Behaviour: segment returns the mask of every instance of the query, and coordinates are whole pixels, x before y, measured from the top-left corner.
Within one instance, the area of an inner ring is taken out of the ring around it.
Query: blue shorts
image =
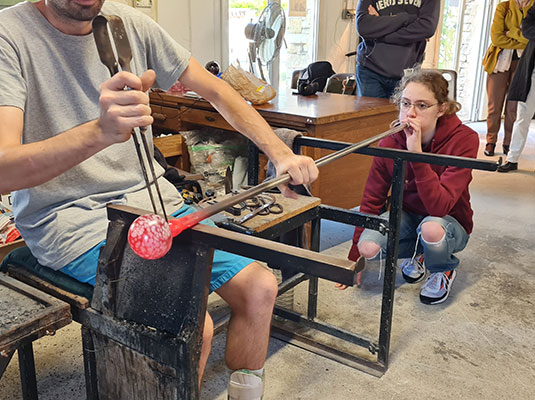
[[[213,260],[210,284],[210,291],[215,291],[234,276],[245,267],[256,260],[222,251],[215,249]],[[100,249],[105,245],[105,241],[103,241],[64,267],[58,270],[82,282],[92,284],[94,287]],[[196,211],[193,207],[185,205],[176,212],[171,215],[174,217],[181,217]],[[216,226],[211,220],[207,219],[200,223],[211,226]]]

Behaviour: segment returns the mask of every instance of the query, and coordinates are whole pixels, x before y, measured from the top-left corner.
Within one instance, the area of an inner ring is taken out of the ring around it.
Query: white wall
[[[334,71],[338,73],[347,72],[354,72],[355,68],[355,56],[345,58],[345,54],[356,49],[357,39],[357,35],[355,27],[355,21],[352,19],[342,19],[342,11],[347,5],[350,9],[355,7],[356,1],[340,0],[320,0],[318,40],[318,60],[329,60],[333,66]]]
[[[221,35],[221,18],[227,18],[224,7],[220,6],[227,3],[222,0],[157,0],[157,21],[181,44],[192,52],[193,56],[203,64],[210,60],[216,60],[225,65],[226,57],[221,53],[222,45],[224,39]],[[355,57],[347,58],[343,54],[354,50],[356,46],[356,34],[353,20],[341,20],[342,10],[347,3],[354,5],[357,0],[320,0],[318,43],[318,60],[327,60],[331,62],[336,72],[354,72]]]
[[[203,64],[211,60],[222,60],[222,38],[220,33],[221,29],[221,20],[222,16],[221,7],[221,2],[217,0],[158,0],[157,15],[157,22],[174,38],[182,45],[191,51],[194,57]]]

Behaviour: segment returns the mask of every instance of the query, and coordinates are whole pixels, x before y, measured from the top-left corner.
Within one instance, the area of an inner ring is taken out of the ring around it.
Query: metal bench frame
[[[320,238],[320,222],[324,219],[375,230],[387,235],[387,244],[379,327],[379,335],[376,340],[342,329],[317,319],[318,289],[318,277],[308,276],[301,274],[281,283],[278,290],[280,294],[305,281],[309,282],[307,309],[307,316],[275,306],[274,314],[293,324],[274,322],[273,336],[313,352],[376,376],[382,376],[388,368],[397,263],[399,247],[399,233],[403,200],[404,181],[407,161],[488,171],[495,171],[501,163],[501,158],[496,162],[453,156],[424,153],[415,153],[407,151],[375,147],[365,147],[353,153],[393,159],[394,164],[391,191],[390,214],[388,219],[355,211],[323,205],[298,217],[312,221],[311,249],[319,252]],[[363,357],[357,354],[350,354],[340,346],[329,344],[295,332],[295,323],[299,327],[307,328],[312,332],[321,332],[341,340],[345,344],[349,343],[367,349],[372,357]],[[336,151],[351,145],[350,143],[300,136],[295,139],[293,151],[298,155],[303,146]],[[249,185],[256,185],[258,181],[259,149],[250,142],[249,147]]]

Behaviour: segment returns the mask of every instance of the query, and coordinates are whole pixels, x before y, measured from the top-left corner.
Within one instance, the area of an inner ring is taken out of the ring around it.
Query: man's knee
[[[429,244],[439,243],[444,239],[445,235],[445,231],[441,224],[437,222],[430,221],[424,222],[421,226],[421,236],[424,241]]]
[[[275,277],[270,271],[255,263],[256,270],[253,279],[246,285],[243,295],[243,303],[244,311],[249,312],[258,312],[262,310],[272,310],[278,293],[278,285]]]
[[[359,243],[358,247],[360,255],[367,259],[371,259],[375,258],[378,254],[380,250],[380,246],[374,242],[366,241],[362,241],[364,242]]]

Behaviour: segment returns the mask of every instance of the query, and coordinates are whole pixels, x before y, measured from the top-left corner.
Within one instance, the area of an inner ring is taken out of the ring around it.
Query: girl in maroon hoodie
[[[399,258],[409,258],[401,264],[402,275],[407,282],[414,283],[422,281],[429,274],[421,289],[420,300],[426,304],[436,304],[446,301],[460,261],[454,254],[464,249],[473,227],[472,214],[468,187],[472,178],[471,169],[433,165],[424,163],[408,162],[406,171],[400,232]],[[448,98],[448,82],[436,71],[419,70],[403,78],[392,97],[399,108],[399,121],[409,123],[409,128],[382,140],[378,146],[413,151],[476,158],[479,142],[476,132],[464,125],[455,114],[460,110],[460,104]],[[393,160],[388,158],[375,157],[366,185],[360,212],[388,217],[388,212],[383,213],[392,180]],[[361,255],[367,259],[381,259],[385,256],[387,237],[374,230],[356,228],[349,258],[355,260]]]

